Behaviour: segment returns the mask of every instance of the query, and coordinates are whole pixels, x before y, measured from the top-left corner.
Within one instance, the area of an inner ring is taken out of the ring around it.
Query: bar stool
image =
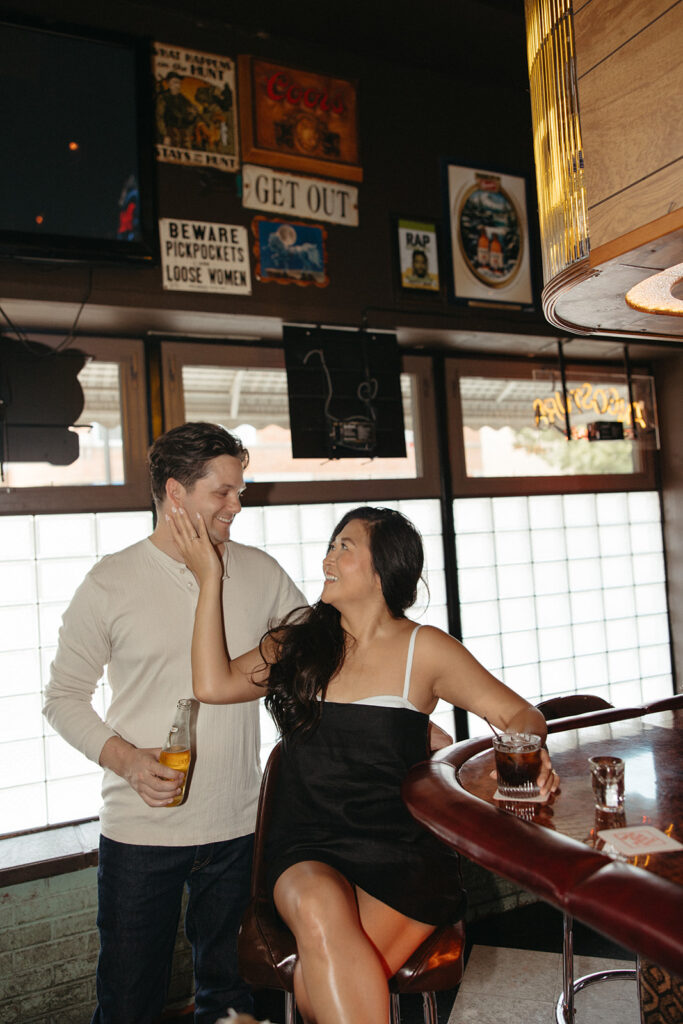
[[[602,710],[613,709],[613,705],[603,698],[597,695],[587,694],[571,694],[547,699],[535,705],[537,709],[541,711],[547,721]]]
[[[293,975],[298,956],[294,936],[275,911],[267,889],[264,858],[265,838],[281,756],[281,744],[277,743],[271,753],[264,772],[258,806],[251,886],[251,899],[243,917],[238,939],[238,951],[241,976],[254,988],[270,988],[283,990],[285,994],[285,1024],[296,1024],[296,1008],[293,990]],[[424,1024],[437,1024],[437,1010],[435,992],[455,988],[463,978],[465,935],[462,922],[437,928],[413,953],[389,981],[392,1023],[400,1024],[400,994],[422,994]]]
[[[556,1024],[574,1024],[574,996],[589,984],[606,980],[638,980],[636,969],[619,969],[597,972],[575,979],[573,967],[573,917],[565,911],[563,915],[563,990],[556,1006]],[[536,708],[543,713],[546,721],[614,708],[612,704],[597,695],[574,694],[547,699],[537,704]]]

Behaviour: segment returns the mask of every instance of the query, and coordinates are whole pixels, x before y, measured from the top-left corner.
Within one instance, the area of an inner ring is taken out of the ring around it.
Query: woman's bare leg
[[[377,951],[385,966],[387,977],[391,977],[403,965],[414,950],[435,930],[436,926],[411,919],[383,903],[360,888],[356,887],[357,904],[362,928]]]
[[[385,970],[377,952],[361,927],[355,890],[339,872],[321,862],[307,861],[292,866],[282,874],[275,885],[274,896],[276,907],[296,938],[299,955],[300,972],[295,978],[297,1001],[307,1024],[384,1024],[389,1021],[389,996]]]
[[[300,960],[297,960],[294,972],[294,994],[296,1002],[296,1007],[304,1023],[305,1024],[317,1024],[315,1014],[311,1005],[307,990],[303,979]]]

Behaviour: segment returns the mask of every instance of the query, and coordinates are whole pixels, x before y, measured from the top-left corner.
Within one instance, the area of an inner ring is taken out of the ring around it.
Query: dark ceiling
[[[331,50],[371,57],[397,64],[408,74],[414,68],[427,67],[455,77],[483,78],[518,88],[527,86],[525,48],[524,8],[522,0],[347,0],[343,3],[327,0],[293,0],[288,3],[267,0],[251,3],[239,0],[139,0],[139,7],[161,7],[199,23],[233,27],[262,38],[303,41]]]

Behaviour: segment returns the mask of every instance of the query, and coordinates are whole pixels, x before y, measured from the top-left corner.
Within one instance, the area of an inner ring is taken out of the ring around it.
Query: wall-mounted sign
[[[451,298],[478,305],[503,304],[521,309],[533,304],[525,178],[496,171],[445,163],[447,216],[452,272],[449,287]]]
[[[155,104],[157,157],[159,161],[192,166],[212,167],[224,171],[236,171],[238,167],[238,139],[235,96],[235,65],[231,58],[155,42],[153,46],[153,68],[156,90]]]
[[[587,413],[596,416],[612,415],[617,422],[629,425],[634,421],[637,427],[644,429],[648,428],[647,415],[644,401],[634,400],[631,404],[626,396],[613,386],[595,387],[590,382],[585,382],[577,387],[568,387],[566,392],[567,406],[570,415],[577,413]],[[539,397],[533,399],[533,416],[537,427],[545,428],[565,423],[565,404],[562,393],[556,390],[552,395],[543,398]]]
[[[332,329],[284,326],[283,337],[287,374],[293,458],[343,458],[406,457],[406,447],[400,382],[401,360],[396,335]]]
[[[258,216],[253,219],[254,251],[256,258],[255,274],[260,281],[273,281],[284,284],[313,285],[324,288],[330,283],[327,274],[326,230],[323,226],[291,220],[272,220]]]
[[[260,166],[245,164],[242,169],[243,181],[243,203],[244,207],[291,216],[308,218],[351,226],[358,226],[358,192],[357,187],[342,183],[298,176]]]
[[[359,162],[359,150],[357,116],[357,88],[355,82],[284,66],[250,56],[239,56],[240,113],[243,160],[255,163],[356,181],[362,181],[362,169]]]
[[[398,243],[401,288],[413,291],[438,293],[440,289],[437,244],[436,225],[432,222],[417,221],[400,218],[397,223]]]
[[[159,225],[163,287],[167,290],[211,292],[251,295],[251,283],[247,230],[244,226],[166,218],[160,220]]]

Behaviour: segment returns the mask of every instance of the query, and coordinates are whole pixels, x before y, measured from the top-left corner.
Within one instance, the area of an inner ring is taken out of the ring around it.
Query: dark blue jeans
[[[184,884],[189,894],[184,930],[193,948],[195,983],[195,1024],[212,1024],[231,1007],[243,1012],[252,1012],[251,991],[239,977],[237,963],[237,932],[249,895],[253,834],[230,841],[190,847],[133,846],[101,837],[98,874],[99,907],[97,920],[101,945],[97,973],[97,1006],[91,1024],[152,1024],[160,1016],[167,994]]]

